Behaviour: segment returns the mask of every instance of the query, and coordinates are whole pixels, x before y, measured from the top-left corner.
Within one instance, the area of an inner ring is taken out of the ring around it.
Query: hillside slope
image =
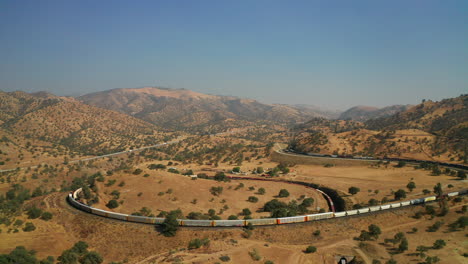
[[[446,99],[439,102],[428,101],[388,117],[371,119],[362,124],[351,121],[309,121],[298,129],[296,137],[292,142],[291,147],[302,152],[314,152],[328,154],[383,157],[400,157],[413,159],[430,160],[458,163],[467,163],[468,131],[468,94],[456,98]]]
[[[275,123],[288,124],[305,121],[311,117],[320,115],[310,110],[306,111],[286,105],[273,105],[263,104],[254,100],[225,96],[219,96],[203,94],[183,89],[167,89],[151,87],[134,89],[117,89],[89,94],[80,97],[77,99],[87,104],[124,113],[141,119],[161,127],[173,130],[187,130],[193,132],[209,132],[220,131],[234,127],[240,127],[255,123]]]
[[[143,145],[148,145],[161,141],[164,135],[153,125],[132,117],[119,113],[90,106],[73,99],[41,94],[31,94],[20,92],[5,93],[0,91],[0,119],[2,123],[0,129],[6,133],[28,139],[32,139],[52,143],[83,154],[101,154]]]
[[[353,120],[362,122],[371,119],[391,116],[399,112],[407,110],[411,106],[407,105],[395,105],[381,108],[366,106],[359,106],[353,107],[340,114],[338,119],[343,120]]]

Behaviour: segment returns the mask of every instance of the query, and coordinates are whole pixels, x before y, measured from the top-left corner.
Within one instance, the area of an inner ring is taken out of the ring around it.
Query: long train
[[[377,206],[373,206],[359,209],[337,212],[330,212],[304,215],[289,217],[252,219],[244,220],[203,220],[177,219],[180,226],[205,227],[241,227],[249,225],[249,224],[257,226],[262,225],[276,225],[307,222],[351,216],[359,215],[397,208],[413,205],[423,204],[429,202],[435,201],[438,198],[435,196],[429,196],[427,197]],[[67,198],[70,204],[80,210],[93,214],[108,218],[131,222],[150,224],[162,224],[166,218],[154,217],[136,216],[132,215],[117,213],[103,210],[91,207],[80,202],[78,196],[82,190],[81,188],[71,192],[70,192]],[[450,197],[467,194],[468,190],[466,189],[460,191],[447,193],[446,196]]]
[[[363,156],[341,155],[331,155],[327,154],[313,153],[299,152],[292,149],[286,149],[285,152],[290,152],[296,154],[309,156],[314,157],[328,158],[345,159],[363,160],[374,161],[402,161],[410,163],[419,163],[417,164],[425,163],[433,165],[437,165],[445,167],[449,167],[457,169],[468,170],[468,166],[467,165],[451,163],[431,161],[399,158],[391,158],[389,157],[377,158],[369,156]]]

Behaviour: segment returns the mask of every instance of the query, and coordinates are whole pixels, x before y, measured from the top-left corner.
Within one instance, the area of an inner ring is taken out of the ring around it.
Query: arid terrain
[[[236,124],[215,135],[206,131],[217,131],[222,125],[193,119],[204,129],[194,131],[162,131],[155,125],[124,113],[130,104],[118,104],[119,109],[106,110],[84,104],[76,99],[18,93],[3,93],[1,98],[11,106],[2,109],[0,169],[15,169],[0,173],[0,254],[8,254],[18,246],[35,251],[38,260],[51,256],[60,263],[66,263],[64,255],[76,242],[83,241],[89,245],[88,251],[97,251],[106,263],[336,263],[341,255],[358,263],[386,263],[392,259],[400,263],[428,263],[427,257],[437,256],[440,263],[464,263],[468,252],[466,240],[466,197],[453,197],[428,204],[357,216],[297,224],[248,228],[212,228],[180,227],[173,237],[165,237],[163,227],[112,220],[82,212],[69,205],[66,200],[67,192],[80,188],[87,189],[84,201],[97,208],[121,213],[151,216],[165,216],[178,209],[182,218],[203,219],[237,219],[270,217],[271,213],[263,210],[266,202],[275,199],[294,206],[311,197],[314,201],[306,209],[307,214],[331,211],[324,197],[314,189],[282,182],[251,180],[226,180],[225,176],[254,177],[261,179],[301,181],[336,190],[348,210],[394,202],[398,193],[405,193],[398,199],[407,200],[434,195],[438,183],[444,193],[468,188],[468,182],[460,171],[439,166],[424,166],[420,164],[376,161],[320,158],[284,152],[293,143],[306,152],[368,155],[369,147],[374,146],[374,152],[391,156],[463,164],[464,153],[459,142],[442,140],[439,134],[434,134],[436,127],[445,135],[459,134],[465,129],[466,117],[459,117],[465,97],[439,103],[428,102],[416,109],[429,109],[421,122],[411,117],[412,108],[401,113],[406,122],[391,125],[394,130],[378,130],[358,121],[315,119],[300,125],[300,132],[293,132],[283,121],[275,122],[264,116],[258,117],[259,123],[238,116],[222,120]],[[193,101],[211,98],[182,90],[162,91],[161,97]],[[98,155],[131,150],[177,139],[173,143],[149,149],[123,153],[93,160],[83,160]],[[366,237],[370,225],[376,225],[381,233]],[[154,89],[138,91],[139,99],[146,98]],[[286,198],[278,196],[283,188],[290,192]],[[450,123],[450,128],[439,127],[443,122]],[[449,122],[450,117],[461,121],[456,124]],[[436,109],[452,105],[443,111]],[[123,89],[123,95],[131,92]]]

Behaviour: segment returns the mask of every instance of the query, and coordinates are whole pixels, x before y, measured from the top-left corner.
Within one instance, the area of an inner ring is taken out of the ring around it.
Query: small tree
[[[432,257],[428,256],[425,261],[428,264],[432,264],[436,263],[440,261],[439,257],[435,256]]]
[[[401,253],[407,250],[408,250],[408,242],[406,238],[403,238],[401,242],[398,247],[399,252]]]
[[[86,253],[81,260],[80,263],[87,264],[100,264],[103,262],[103,258],[98,252],[92,251],[87,253]]]
[[[246,208],[245,207],[242,211],[242,215],[247,216],[251,215],[251,213],[250,209]]]
[[[433,249],[441,249],[446,246],[446,242],[444,240],[440,239],[439,239],[435,241],[433,245]]]
[[[43,212],[42,217],[41,215],[41,219],[47,221],[51,219],[52,219],[53,216],[52,213],[48,212]]]
[[[249,196],[248,199],[248,201],[254,203],[258,202],[258,198],[254,196]]]
[[[402,189],[400,189],[394,193],[395,200],[399,200],[403,198],[406,198],[406,192]]]
[[[461,180],[465,180],[467,177],[466,172],[465,172],[461,170],[457,172],[457,177]]]
[[[211,194],[217,196],[218,196],[222,193],[223,189],[223,187],[219,186],[217,187],[211,187],[210,190]]]
[[[396,166],[396,167],[401,168],[405,166],[406,166],[406,162],[404,161],[399,161],[397,165]]]
[[[351,195],[353,195],[357,194],[360,190],[360,188],[352,186],[352,187],[349,188],[348,191]]]
[[[434,193],[438,196],[442,196],[443,192],[442,187],[440,183],[437,183],[434,187]]]
[[[376,239],[378,239],[378,238],[381,233],[381,228],[374,224],[372,224],[368,227],[370,235]]]
[[[307,253],[315,253],[317,249],[315,248],[317,247],[312,246],[308,246],[305,251]]]
[[[291,194],[285,189],[281,189],[278,195],[278,197],[283,197],[281,198],[287,197]]]
[[[258,189],[257,194],[262,195],[264,195],[266,192],[265,188],[262,187]]]
[[[232,170],[232,172],[239,173],[241,169],[240,167],[234,167]]]
[[[119,205],[118,201],[117,201],[113,199],[109,201],[106,205],[108,208],[113,209],[118,207]]]
[[[175,236],[179,226],[178,222],[176,218],[176,213],[170,212],[166,217],[162,225],[162,234],[167,237],[170,237]]]
[[[416,186],[415,182],[412,181],[408,183],[406,187],[408,188],[410,192],[412,192],[414,188],[415,190]]]
[[[30,232],[35,230],[36,228],[34,224],[30,222],[26,222],[25,227],[23,227],[23,231],[26,232]]]
[[[27,214],[29,219],[34,219],[39,218],[42,214],[44,212],[40,209],[34,206],[32,207],[27,210]]]

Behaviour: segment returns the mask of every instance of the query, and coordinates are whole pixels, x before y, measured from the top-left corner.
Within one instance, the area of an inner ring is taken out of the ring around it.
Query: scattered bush
[[[26,213],[27,214],[29,219],[34,219],[38,218],[42,215],[43,211],[40,209],[34,206],[30,208],[29,208]]]
[[[433,226],[428,227],[427,232],[436,232],[443,224],[443,222],[441,221],[437,221],[437,222],[432,225]]]
[[[291,194],[285,189],[281,189],[278,195],[278,197],[284,198],[289,196]]]
[[[223,187],[219,186],[217,187],[211,187],[210,189],[210,193],[213,195],[218,196],[222,193],[223,189]]]
[[[264,195],[266,192],[267,191],[263,188],[259,188],[257,192],[257,194],[262,195]]]
[[[211,241],[207,238],[201,239],[196,238],[196,239],[191,240],[188,245],[188,249],[197,249],[203,246],[209,246],[210,242]]]
[[[26,232],[30,232],[35,230],[36,228],[34,224],[30,222],[26,222],[25,227],[23,227],[23,231]]]
[[[118,201],[113,199],[109,201],[106,205],[106,207],[110,208],[108,209],[113,209],[118,207],[119,205]]]
[[[312,246],[308,246],[305,251],[305,253],[315,253],[317,249],[315,248],[317,247]]]
[[[439,239],[435,241],[433,245],[433,249],[441,249],[446,246],[446,242],[444,240],[440,239]]]
[[[406,192],[402,189],[400,189],[394,193],[394,196],[395,200],[399,200],[403,198],[406,198]]]
[[[229,262],[231,260],[229,256],[225,255],[222,256],[218,258],[220,259],[220,260],[224,262]]]
[[[258,202],[258,198],[254,196],[249,196],[248,199],[248,201],[254,203]]]
[[[253,249],[253,251],[250,251],[249,254],[254,261],[260,261],[262,258],[259,254],[257,250],[258,249]]]
[[[354,187],[350,187],[348,190],[348,192],[352,195],[353,195],[357,194],[360,190],[360,188],[356,187],[352,186]]]
[[[46,221],[51,220],[53,216],[52,213],[48,212],[43,212],[42,216],[41,214],[41,219]]]

